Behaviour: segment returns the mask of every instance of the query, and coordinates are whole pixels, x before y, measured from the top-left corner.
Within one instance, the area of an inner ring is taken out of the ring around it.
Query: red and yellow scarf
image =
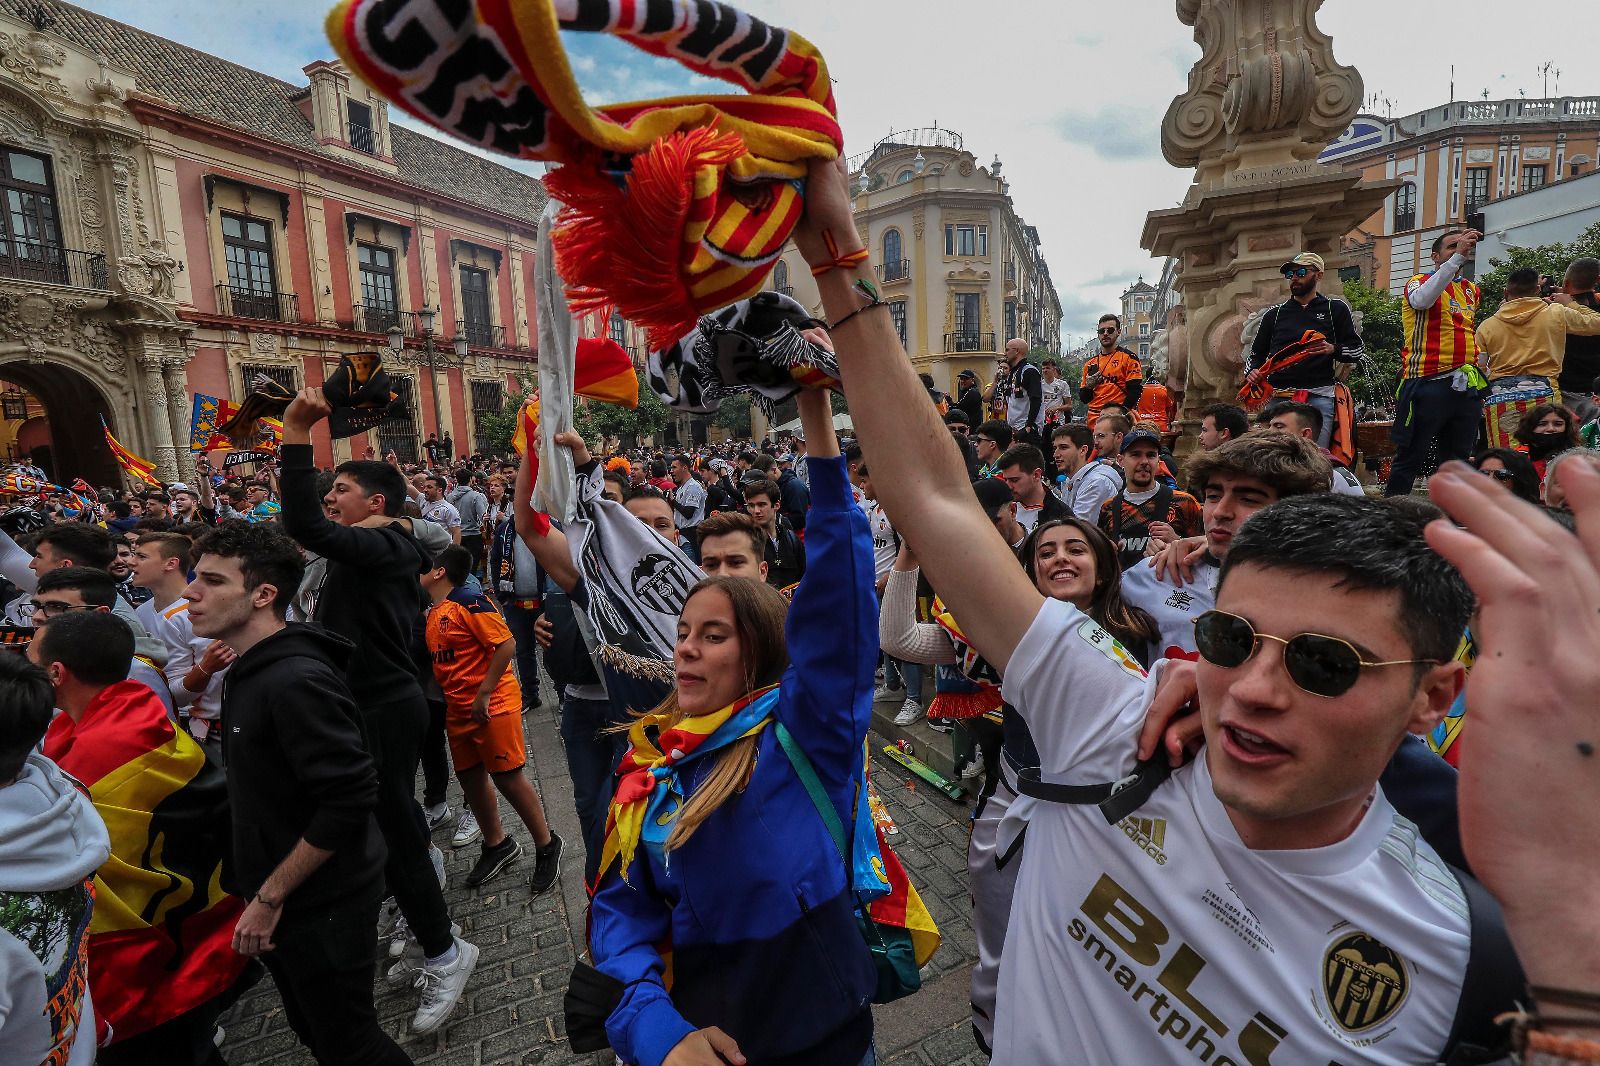
[[[566,205],[551,236],[575,314],[611,305],[647,331],[652,349],[664,349],[690,331],[700,315],[756,294],[802,214],[802,186],[809,159],[837,159],[842,142],[826,63],[803,37],[711,0],[480,0],[468,6],[439,0],[342,0],[326,20],[330,40],[350,70],[400,107],[433,126],[494,152],[564,164],[545,178],[550,193]],[[695,73],[732,82],[743,94],[686,96],[592,108],[584,102],[560,39],[561,30],[611,33],[645,52],[675,60]]]
[[[666,714],[650,714],[637,719],[629,730],[630,749],[625,753],[617,770],[618,778],[609,811],[597,882],[617,859],[625,881],[640,840],[651,846],[662,846],[686,800],[679,771],[696,759],[720,749],[740,739],[760,733],[771,722],[780,692],[777,684],[751,692],[719,710],[706,714],[682,719],[669,727]]]

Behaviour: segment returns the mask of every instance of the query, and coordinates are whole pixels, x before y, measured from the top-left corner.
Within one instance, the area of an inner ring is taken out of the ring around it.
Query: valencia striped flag
[[[105,440],[114,457],[125,472],[148,485],[159,488],[163,487],[161,480],[154,475],[155,464],[136,455],[117,441],[102,415],[101,419]]]

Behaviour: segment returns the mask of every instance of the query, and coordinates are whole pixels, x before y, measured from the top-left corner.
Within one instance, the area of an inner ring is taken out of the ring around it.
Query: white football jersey
[[[1466,902],[1453,875],[1378,790],[1353,834],[1332,846],[1295,851],[1253,851],[1243,844],[1215,794],[1204,756],[1176,772],[1133,814],[1112,826],[1097,807],[1040,802],[1033,812],[1001,964],[993,1059],[996,1065],[1205,1063],[1213,1066],[1434,1063],[1449,1036],[1468,956],[1470,923]],[[1104,631],[1070,604],[1048,600],[1009,661],[1003,695],[1028,721],[1040,753],[1045,782],[1115,781],[1133,769],[1135,740],[1156,683]]]
[[[1169,580],[1158,578],[1149,560],[1140,560],[1123,572],[1121,585],[1124,598],[1130,604],[1146,611],[1157,624],[1160,642],[1156,657],[1193,659],[1197,656],[1192,620],[1214,607],[1220,567],[1205,561],[1194,566],[1194,577],[1180,588]]]

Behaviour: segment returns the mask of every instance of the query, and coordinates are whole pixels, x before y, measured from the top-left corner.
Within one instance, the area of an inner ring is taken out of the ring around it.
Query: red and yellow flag
[[[233,951],[230,938],[245,905],[220,887],[221,869],[230,839],[226,784],[220,767],[210,763],[197,741],[175,727],[155,695],[141,682],[123,681],[106,688],[91,702],[78,722],[60,714],[44,736],[44,753],[85,786],[110,835],[111,855],[95,875],[96,903],[89,930],[90,979],[97,1016],[120,1040],[156,1027],[217,996],[233,984],[247,960]]]
[[[638,377],[626,350],[610,338],[586,338],[578,341],[575,360],[574,389],[576,395],[633,409],[638,406],[639,388]]]
[[[105,439],[108,446],[121,468],[130,475],[150,486],[159,488],[163,486],[161,480],[154,475],[155,464],[138,456],[119,443],[113,435],[102,416],[101,421]]]

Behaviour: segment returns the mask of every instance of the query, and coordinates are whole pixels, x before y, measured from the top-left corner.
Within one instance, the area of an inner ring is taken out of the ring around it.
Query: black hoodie
[[[285,445],[281,447],[282,522],[288,534],[304,548],[328,560],[327,574],[317,601],[314,620],[355,645],[347,676],[352,696],[364,711],[409,697],[422,698],[410,644],[416,617],[426,606],[417,576],[431,568],[432,557],[401,523],[379,528],[346,527],[328,519],[315,489],[316,474],[310,445]]]
[[[333,856],[288,896],[285,912],[299,912],[365,894],[378,897],[385,854],[372,812],[377,798],[377,773],[363,743],[355,705],[344,679],[351,643],[314,625],[291,624],[239,656],[226,675],[222,694],[223,754],[233,825],[233,856],[224,869],[228,888],[246,897],[253,894],[302,837],[311,845],[333,851]]]

